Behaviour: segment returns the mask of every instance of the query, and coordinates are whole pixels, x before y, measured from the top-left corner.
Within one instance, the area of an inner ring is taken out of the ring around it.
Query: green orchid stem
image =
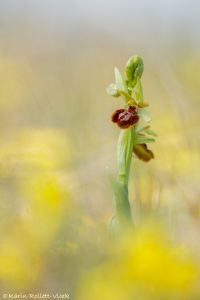
[[[119,179],[118,186],[114,188],[115,194],[115,214],[118,221],[120,225],[130,223],[132,222],[131,215],[131,210],[129,201],[128,196],[128,186],[130,170],[131,163],[134,144],[135,136],[135,127],[129,127],[131,128],[121,130],[118,142],[117,152],[118,164],[118,175]]]

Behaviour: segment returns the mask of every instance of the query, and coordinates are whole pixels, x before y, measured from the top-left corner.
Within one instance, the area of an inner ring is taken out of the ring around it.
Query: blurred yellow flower
[[[56,235],[65,217],[68,216],[71,206],[69,191],[60,170],[66,166],[70,160],[71,150],[69,141],[61,131],[49,129],[25,129],[11,135],[10,138],[0,142],[0,176],[4,183],[1,186],[0,192],[4,197],[4,201],[11,202],[12,206],[8,212],[5,225],[0,229],[1,233],[0,254],[0,279],[7,287],[21,289],[26,287],[39,278],[42,271],[44,256]]]
[[[186,299],[191,300],[199,291],[196,286],[199,273],[199,269],[192,257],[188,255],[186,250],[182,247],[170,243],[164,230],[160,230],[159,226],[150,228],[146,227],[130,233],[118,243],[114,243],[115,250],[112,250],[110,260],[103,265],[88,273],[86,277],[82,282],[78,300],[93,299],[98,300],[102,299],[107,300],[128,300],[132,299],[143,300],[153,300],[158,299],[181,300]]]
[[[44,129],[40,128],[36,129],[30,128],[25,128],[17,131],[9,135],[3,137],[0,142],[0,173],[3,177],[10,172],[12,173],[16,171],[18,175],[27,171],[35,171],[54,170],[58,168],[62,168],[68,164],[69,164],[72,157],[72,147],[68,137],[63,133],[59,130],[53,129]]]

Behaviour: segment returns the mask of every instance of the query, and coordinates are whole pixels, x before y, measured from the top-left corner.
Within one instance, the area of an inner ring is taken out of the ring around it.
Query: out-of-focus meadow
[[[0,11],[0,292],[69,293],[72,299],[138,300],[157,299],[199,299],[199,288],[196,281],[200,271],[200,179],[199,100],[200,72],[199,1],[155,1],[105,1],[64,1],[60,0],[12,1],[0,0]],[[149,102],[153,128],[160,135],[152,148],[156,158],[147,164],[133,158],[130,185],[130,195],[135,231],[117,241],[110,240],[107,231],[107,224],[112,214],[112,193],[108,178],[109,173],[116,174],[116,144],[119,131],[110,121],[110,116],[114,110],[122,105],[122,100],[109,97],[106,93],[105,88],[114,78],[113,69],[116,64],[122,72],[128,58],[136,53],[143,57],[145,68],[142,80],[145,99]]]

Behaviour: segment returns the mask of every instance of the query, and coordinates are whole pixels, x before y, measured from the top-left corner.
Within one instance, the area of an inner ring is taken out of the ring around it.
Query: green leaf
[[[151,117],[147,109],[143,108],[141,108],[140,110],[139,108],[139,113],[138,114],[143,120],[143,121],[147,122],[147,123],[151,121]]]
[[[113,83],[109,85],[106,90],[109,95],[115,97],[119,97],[120,95],[117,88],[116,84]]]
[[[120,224],[131,223],[131,211],[129,202],[128,197],[128,190],[127,186],[123,184],[123,183],[117,180],[112,176],[111,178],[110,176],[110,180],[114,194],[114,201],[116,221],[120,223]]]

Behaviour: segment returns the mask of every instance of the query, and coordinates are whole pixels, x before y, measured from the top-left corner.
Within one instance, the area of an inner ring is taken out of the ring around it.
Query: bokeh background
[[[104,89],[114,80],[113,70],[116,65],[123,73],[125,63],[131,55],[138,54],[144,59],[145,69],[142,80],[145,99],[149,102],[153,128],[160,136],[152,147],[156,159],[147,164],[134,159],[130,187],[130,198],[134,220],[136,226],[153,215],[160,219],[177,240],[188,245],[197,253],[200,245],[200,195],[199,174],[200,156],[199,152],[200,42],[200,2],[196,0],[150,0],[100,0],[71,1],[65,0],[0,0],[0,225],[0,291],[59,292],[69,292],[74,299],[80,279],[86,271],[103,261],[107,255],[103,246],[106,242],[107,223],[112,214],[112,193],[108,178],[109,173],[116,174],[116,144],[119,131],[110,121],[110,115],[114,110],[122,105],[122,100],[109,97]]]

